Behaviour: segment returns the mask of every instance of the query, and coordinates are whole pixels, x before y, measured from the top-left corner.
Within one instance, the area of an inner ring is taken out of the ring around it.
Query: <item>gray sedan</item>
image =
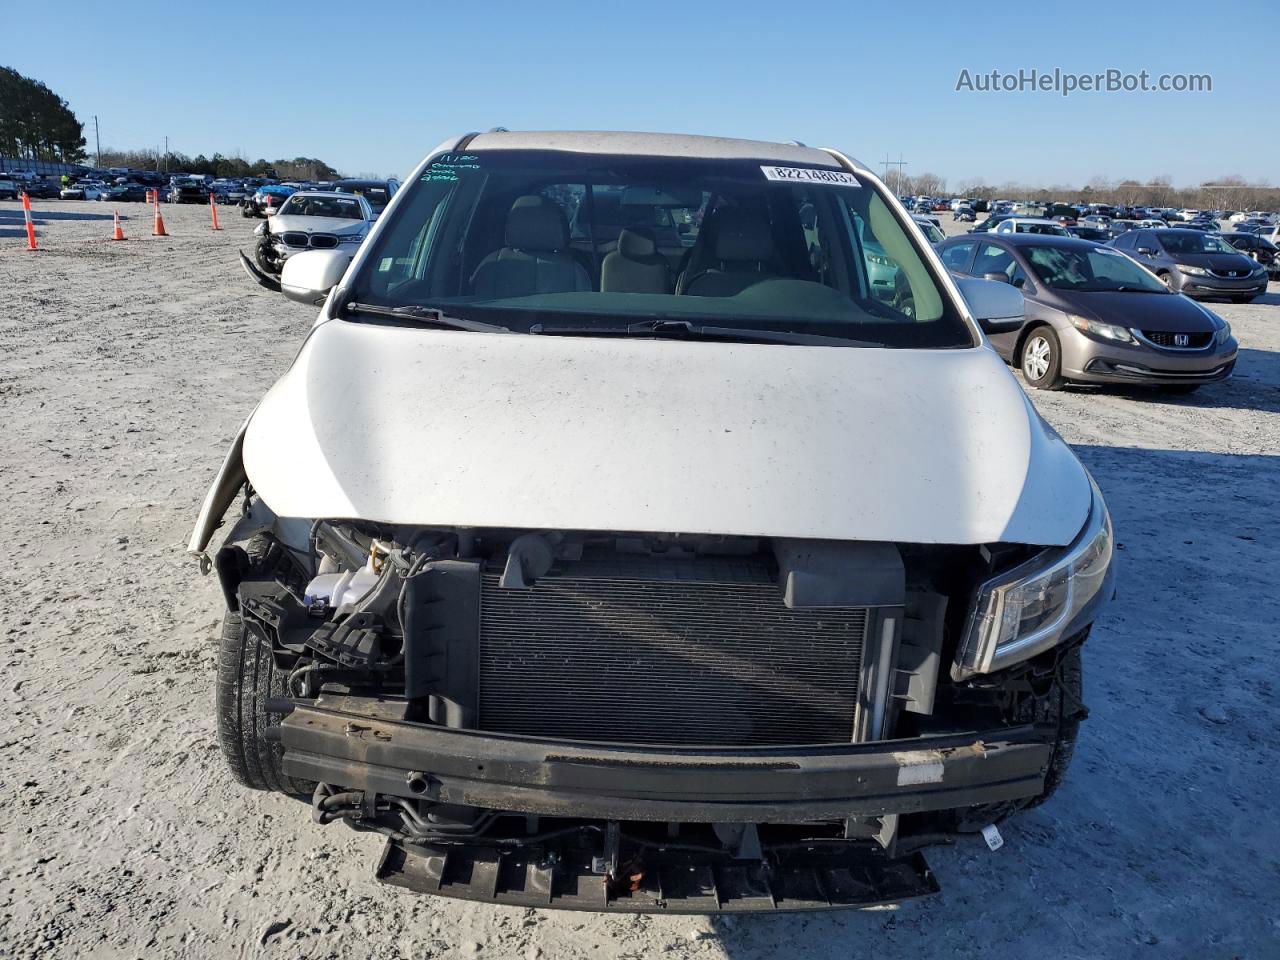
[[[951,272],[1007,282],[1021,288],[1025,299],[1025,322],[1017,331],[988,333],[993,347],[1011,364],[1022,369],[1027,384],[1038,389],[1056,389],[1069,382],[1151,384],[1173,392],[1189,392],[1206,383],[1227,379],[1236,361],[1237,345],[1226,322],[1198,303],[1170,291],[1150,273],[1110,247],[1075,238],[1023,234],[954,237],[939,246],[939,254]]]
[[[1216,234],[1187,229],[1165,229],[1161,230],[1134,230],[1116,237],[1110,244],[1152,272],[1171,290],[1199,298],[1226,298],[1238,303],[1245,303],[1266,292],[1268,278],[1266,269],[1234,248]]]

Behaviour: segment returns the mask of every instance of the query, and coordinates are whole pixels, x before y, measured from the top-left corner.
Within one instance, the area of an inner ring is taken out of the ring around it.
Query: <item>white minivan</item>
[[[979,830],[1046,799],[1063,779],[1083,716],[1081,648],[1112,587],[1113,534],[1105,502],[1083,465],[1035,410],[983,333],[1022,324],[1022,294],[1009,284],[952,278],[902,206],[867,167],[832,149],[691,136],[496,131],[449,140],[423,161],[359,248],[301,251],[283,265],[284,294],[320,308],[292,365],[248,417],[204,502],[189,547],[219,577],[225,608],[217,681],[218,726],[225,759],[241,784],[308,798],[315,818],[385,835],[379,879],[421,892],[527,906],[653,912],[819,909],[891,902],[937,890],[920,848]],[[231,527],[211,550],[215,529],[238,498]]]

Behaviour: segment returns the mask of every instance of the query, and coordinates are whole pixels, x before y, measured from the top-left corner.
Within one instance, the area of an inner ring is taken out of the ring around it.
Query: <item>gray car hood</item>
[[[1044,288],[1033,299],[1060,310],[1132,329],[1178,333],[1212,332],[1216,326],[1209,311],[1194,301],[1179,294],[1163,292],[1077,292]]]

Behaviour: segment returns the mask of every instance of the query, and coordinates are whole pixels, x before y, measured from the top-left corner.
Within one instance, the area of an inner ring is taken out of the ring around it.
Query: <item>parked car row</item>
[[[97,200],[120,202],[143,202],[148,190],[155,190],[163,200],[172,203],[209,203],[211,195],[216,203],[240,205],[246,217],[266,217],[289,195],[298,190],[320,190],[362,196],[377,217],[400,187],[398,179],[349,178],[332,181],[279,181],[268,178],[216,178],[185,173],[163,174],[152,171],[124,171],[112,169],[57,180],[29,175],[0,176],[0,199],[13,199],[25,191],[34,199]]]
[[[242,215],[247,218],[256,217],[262,218],[272,216],[289,196],[301,190],[319,190],[361,197],[371,208],[375,220],[399,189],[400,184],[397,179],[363,179],[349,178],[317,185],[295,183],[265,184],[246,194],[241,201]]]
[[[992,345],[1011,365],[1020,368],[1027,383],[1037,389],[1054,390],[1069,382],[1146,384],[1182,394],[1229,377],[1238,351],[1227,322],[1191,298],[1227,297],[1243,303],[1266,290],[1266,271],[1215,236],[1184,229],[1129,231],[1106,246],[1074,236],[1008,231],[950,238],[938,247],[941,260],[953,274],[1005,282],[1021,290],[1026,304],[1024,321],[1014,330],[988,330]]]

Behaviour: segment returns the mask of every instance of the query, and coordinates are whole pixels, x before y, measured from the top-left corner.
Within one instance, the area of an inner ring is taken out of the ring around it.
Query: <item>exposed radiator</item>
[[[480,727],[492,731],[577,740],[721,746],[844,743],[851,739],[869,611],[862,609],[788,610],[765,568],[745,561],[651,561],[647,558],[611,558],[605,563],[580,562],[525,589],[499,589],[497,573],[484,574],[481,603],[479,715]]]

